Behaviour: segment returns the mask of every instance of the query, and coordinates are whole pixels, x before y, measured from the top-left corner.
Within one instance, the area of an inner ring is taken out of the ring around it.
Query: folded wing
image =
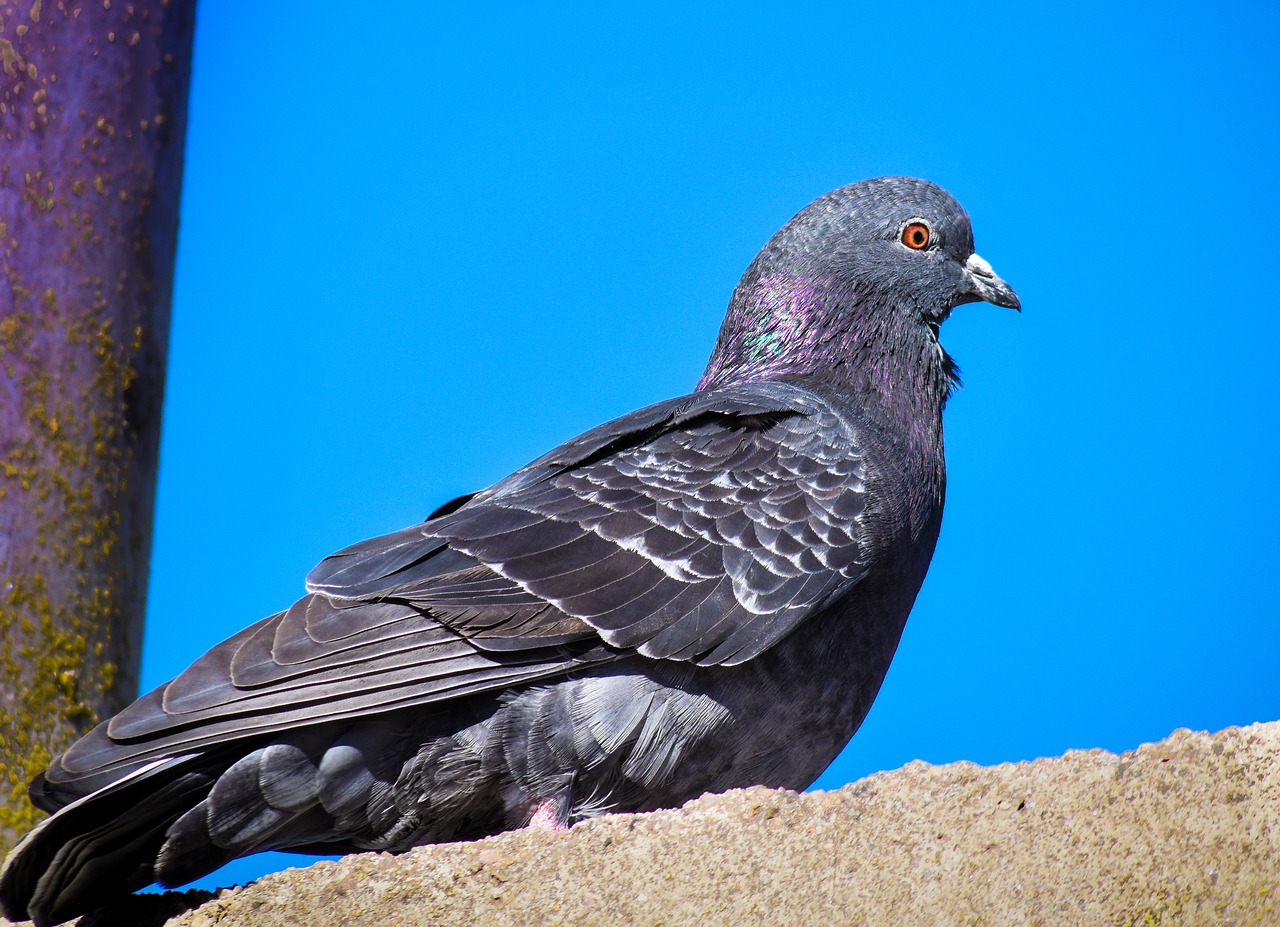
[[[707,391],[652,406],[585,433],[455,508],[422,524],[348,548],[324,560],[308,577],[309,596],[216,646],[174,681],[151,692],[54,761],[46,775],[46,806],[55,806],[152,759],[299,726],[502,689],[633,655],[714,665],[743,663],[775,644],[823,604],[858,581],[867,567],[865,466],[853,428],[821,398],[795,385],[763,383]]]

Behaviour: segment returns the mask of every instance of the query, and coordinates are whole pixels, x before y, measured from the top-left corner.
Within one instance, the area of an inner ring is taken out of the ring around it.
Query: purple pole
[[[101,718],[122,708],[137,693],[175,252],[195,0],[23,0],[0,4],[0,850],[7,850],[38,818],[25,795],[26,783],[59,751]]]

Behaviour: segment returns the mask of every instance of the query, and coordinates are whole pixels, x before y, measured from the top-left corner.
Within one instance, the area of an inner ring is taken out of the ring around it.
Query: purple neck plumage
[[[778,273],[768,273],[738,287],[730,304],[709,364],[696,389],[702,390],[713,386],[761,381],[811,373],[820,355],[819,341],[833,334],[822,325],[824,318],[822,293],[825,288],[812,282]]]
[[[765,272],[742,282],[734,293],[709,363],[695,389],[784,378],[815,377],[854,389],[868,399],[880,394],[888,401],[891,395],[909,387],[910,396],[940,410],[957,378],[956,368],[925,325],[889,308],[872,315],[859,311],[859,296],[820,277],[807,278],[776,272]]]
[[[843,397],[857,412],[858,420],[902,441],[907,455],[930,470],[941,465],[941,410],[956,379],[955,367],[936,339],[936,333],[909,313],[881,305],[875,314],[862,311],[860,296],[874,300],[884,294],[856,294],[833,285],[826,279],[764,272],[743,281],[734,294],[707,369],[697,385],[697,390],[775,379],[799,380],[827,386],[828,395]],[[923,484],[940,493],[943,477],[940,469],[923,477]]]

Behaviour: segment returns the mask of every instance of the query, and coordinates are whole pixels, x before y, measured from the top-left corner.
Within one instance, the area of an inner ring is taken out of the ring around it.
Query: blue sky
[[[972,213],[978,250],[1020,293],[1022,315],[982,304],[961,307],[942,333],[967,382],[946,411],[949,499],[941,541],[889,676],[863,729],[818,785],[829,788],[909,761],[998,763],[1092,747],[1125,750],[1184,726],[1203,730],[1280,718],[1276,414],[1277,128],[1280,124],[1280,14],[1272,3],[1077,4],[1060,13],[1025,4],[644,5],[630,9],[381,4],[362,19],[338,2],[267,5],[221,0],[199,10],[143,684],[159,685],[220,639],[293,601],[309,568],[333,549],[422,520],[441,501],[485,485],[595,423],[690,389],[699,377],[736,278],[775,228],[825,190],[887,172],[924,176],[946,186]],[[239,863],[199,885],[243,880],[298,859],[276,855]]]

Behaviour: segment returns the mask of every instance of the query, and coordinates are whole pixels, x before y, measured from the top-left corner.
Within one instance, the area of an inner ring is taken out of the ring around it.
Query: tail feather
[[[367,849],[400,850],[418,843],[486,834],[502,828],[502,809],[496,778],[485,767],[486,738],[469,728],[467,735],[424,737],[417,715],[402,713],[368,721],[354,729],[321,725],[270,744],[249,738],[228,742],[216,750],[161,759],[124,774],[120,779],[72,800],[80,780],[44,782],[36,792],[59,809],[18,844],[0,870],[0,905],[11,920],[32,919],[41,927],[62,922],[95,909],[113,898],[156,882],[173,888],[206,874],[235,858],[270,849],[328,853]]]
[[[204,797],[172,823],[154,864],[156,879],[166,886],[182,885],[237,857],[267,849],[282,849],[299,840],[327,838],[332,834],[333,820],[318,803],[319,775],[316,763],[295,745],[273,744],[242,757],[225,770]]]
[[[59,923],[99,907],[107,898],[157,882],[172,888],[209,873],[233,859],[261,850],[334,840],[334,819],[320,799],[326,787],[358,806],[365,802],[372,777],[359,763],[333,764],[326,777],[304,751],[293,745],[275,744],[253,751],[228,765],[227,761],[242,749],[161,759],[68,804],[32,831],[9,856],[0,872],[0,905],[11,920],[33,919],[39,927]]]
[[[40,927],[57,924],[97,908],[107,897],[146,886],[155,880],[151,865],[172,821],[210,790],[216,775],[204,768],[192,766],[193,756],[162,759],[137,770],[120,781],[73,802],[37,826],[9,855],[0,871],[0,904],[9,920],[31,919]]]

